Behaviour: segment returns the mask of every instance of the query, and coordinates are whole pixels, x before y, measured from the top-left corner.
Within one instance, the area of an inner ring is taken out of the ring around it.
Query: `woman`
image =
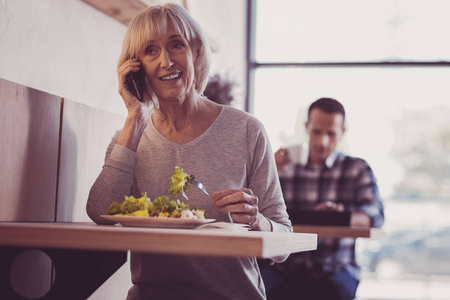
[[[211,52],[199,26],[182,7],[174,4],[149,7],[136,16],[129,27],[125,38],[118,69],[119,91],[129,111],[123,129],[116,134],[108,148],[104,168],[91,189],[87,205],[87,212],[91,219],[99,224],[111,224],[99,216],[105,213],[112,201],[122,202],[125,195],[139,196],[144,191],[152,199],[162,195],[168,195],[169,181],[175,166],[179,166],[202,182],[210,193],[210,198],[194,187],[188,191],[190,205],[205,209],[209,217],[220,221],[246,223],[251,225],[252,230],[290,232],[292,228],[285,209],[272,152],[263,126],[251,115],[228,106],[221,106],[203,97],[202,93],[207,80]],[[128,299],[265,299],[265,290],[255,258],[219,258],[131,253],[131,267],[133,287],[129,290]],[[142,103],[138,100],[130,86],[130,75],[140,71],[145,73],[146,87]],[[286,260],[284,256],[273,258],[277,263]]]

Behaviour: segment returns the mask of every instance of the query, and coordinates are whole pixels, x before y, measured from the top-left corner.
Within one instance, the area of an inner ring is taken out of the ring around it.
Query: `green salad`
[[[159,196],[152,201],[147,195],[146,193],[142,193],[140,198],[136,198],[133,196],[125,196],[125,200],[121,203],[114,201],[109,207],[107,211],[107,215],[132,216],[147,217],[170,218],[201,219],[205,219],[205,211],[201,209],[191,208],[186,204],[177,200],[171,200],[166,196]],[[189,182],[190,176],[182,171],[184,170],[175,166],[175,174],[170,179],[170,187],[169,191],[172,195],[177,196],[189,190],[190,186]]]

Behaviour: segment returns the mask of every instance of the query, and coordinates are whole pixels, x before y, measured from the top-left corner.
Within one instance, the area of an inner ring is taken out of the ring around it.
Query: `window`
[[[257,62],[363,62],[386,61],[431,61],[450,60],[450,44],[446,37],[446,29],[450,23],[447,16],[450,5],[447,0],[433,0],[424,2],[420,0],[397,0],[363,1],[353,0],[327,1],[323,0],[319,1],[293,0],[276,1],[266,0],[257,0],[256,5],[256,27],[255,35],[256,39],[255,56]]]
[[[250,56],[250,110],[264,123],[272,144],[273,150],[305,141],[304,124],[309,103],[321,97],[332,97],[342,102],[347,112],[347,133],[340,147],[343,152],[366,159],[374,170],[385,205],[386,219],[384,229],[389,236],[383,240],[358,240],[358,254],[364,262],[371,258],[362,256],[369,249],[379,249],[393,236],[407,236],[403,231],[415,231],[424,235],[430,232],[440,232],[450,226],[450,113],[450,39],[446,38],[450,20],[446,15],[450,8],[450,2],[444,0],[418,1],[413,0],[349,1],[282,1],[258,0],[252,2],[254,52]],[[394,281],[385,282],[376,269],[363,268],[363,278],[358,291],[358,299],[421,299],[425,296],[435,300],[449,293],[450,276],[450,271],[434,275],[431,269],[423,268],[419,271],[401,269]],[[432,256],[430,265],[450,265],[450,255]],[[379,272],[394,274],[395,263],[386,260]],[[425,243],[419,243],[420,254],[414,258],[425,263],[427,258]],[[446,248],[438,253],[450,253],[450,247]],[[388,288],[380,290],[380,284],[385,284]]]

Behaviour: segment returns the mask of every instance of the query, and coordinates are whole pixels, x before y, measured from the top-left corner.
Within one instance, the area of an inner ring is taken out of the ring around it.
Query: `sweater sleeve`
[[[105,163],[101,172],[91,188],[87,202],[86,210],[89,217],[97,224],[113,224],[115,223],[101,218],[100,215],[106,214],[108,208],[113,201],[122,202],[125,195],[132,195],[132,190],[134,170],[137,162],[137,154],[130,150],[117,144],[117,134],[108,147],[105,158]]]

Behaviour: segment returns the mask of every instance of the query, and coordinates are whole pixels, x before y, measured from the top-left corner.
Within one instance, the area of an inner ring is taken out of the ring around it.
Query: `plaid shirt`
[[[339,202],[344,205],[345,210],[353,212],[357,211],[365,213],[371,217],[373,227],[380,227],[384,221],[384,209],[378,191],[376,180],[370,166],[362,159],[346,156],[339,152],[335,152],[329,156],[323,166],[299,165],[291,165],[279,173],[280,181],[288,211],[292,209],[313,209],[319,203],[327,201]],[[308,252],[292,254],[285,263],[274,265],[277,269],[288,274],[292,272],[309,272],[311,276],[319,276],[345,269],[356,279],[360,280],[360,269],[356,262],[355,255],[355,238],[319,238],[317,250]]]

